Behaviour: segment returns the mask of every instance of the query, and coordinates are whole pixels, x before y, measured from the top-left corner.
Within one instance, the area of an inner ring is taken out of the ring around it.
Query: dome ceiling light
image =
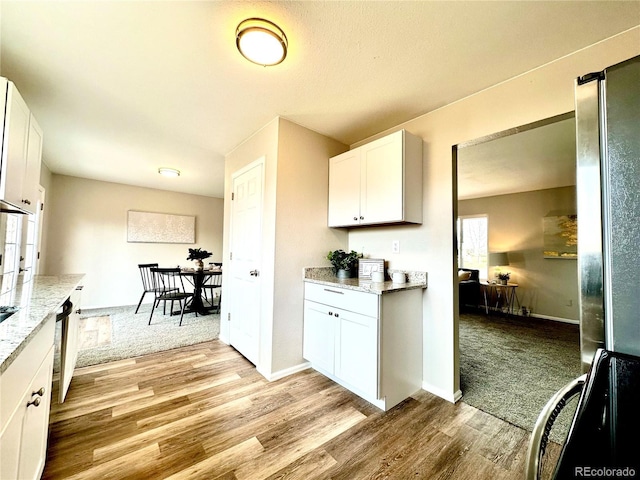
[[[158,169],[158,173],[164,176],[169,177],[176,177],[180,176],[180,171],[176,169],[172,168],[168,168],[162,167]]]
[[[288,42],[286,35],[277,25],[267,20],[259,18],[250,18],[241,22],[236,29],[236,44],[239,51],[246,59],[256,64],[266,66],[272,66],[281,63],[285,58],[287,54]]]

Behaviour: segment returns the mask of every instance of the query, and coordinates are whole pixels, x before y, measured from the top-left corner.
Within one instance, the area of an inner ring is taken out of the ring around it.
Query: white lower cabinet
[[[44,469],[46,454],[51,394],[54,349],[53,340],[55,316],[52,316],[34,338],[0,377],[0,396],[2,401],[0,405],[0,479],[5,480],[19,479],[24,480],[40,479]]]
[[[335,368],[335,317],[329,314],[327,306],[313,302],[305,301],[304,316],[304,330],[303,347],[304,357],[318,367],[328,372],[333,373]]]
[[[335,313],[338,318],[338,330],[335,338],[337,349],[335,375],[352,386],[365,397],[378,399],[378,319],[343,310]]]
[[[24,414],[20,452],[19,479],[39,479],[44,469],[46,455],[51,394],[54,351],[52,347],[46,357],[23,398]]]
[[[380,295],[325,285],[305,282],[303,357],[310,362],[312,367],[383,410],[388,410],[420,389],[422,380],[422,289],[406,290]]]

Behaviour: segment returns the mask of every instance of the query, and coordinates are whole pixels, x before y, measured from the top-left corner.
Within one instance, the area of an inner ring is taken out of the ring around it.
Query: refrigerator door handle
[[[603,236],[602,183],[602,167],[601,158],[603,140],[601,136],[601,114],[600,93],[603,82],[591,81],[587,83],[576,83],[575,91],[576,137],[576,158],[577,164],[576,183],[578,225],[577,229],[578,241],[578,284],[580,295],[580,337],[582,374],[589,370],[597,348],[605,348],[604,277]],[[598,76],[592,74],[591,79],[596,80]]]
[[[581,393],[587,378],[587,374],[584,374],[570,382],[558,391],[547,403],[539,415],[534,426],[531,436],[528,449],[525,467],[526,480],[539,480],[541,460],[546,448],[550,431],[557,417],[569,401],[575,396]]]

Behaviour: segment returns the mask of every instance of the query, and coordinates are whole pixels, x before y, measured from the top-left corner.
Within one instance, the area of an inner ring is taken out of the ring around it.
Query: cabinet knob
[[[253,270],[248,273],[252,276],[256,276],[255,277],[259,276],[259,271],[257,270]]]
[[[36,407],[38,407],[39,406],[41,402],[40,397],[37,397],[36,399],[32,401],[27,403],[27,408],[32,405]]]
[[[333,312],[332,313],[331,311],[327,313],[331,316],[333,316]]]
[[[45,392],[45,388],[43,387],[42,387],[37,391],[32,392],[32,396],[37,395],[41,397],[43,396]]]
[[[340,316],[338,315],[340,314],[336,313],[333,315],[337,318]]]
[[[360,220],[364,220],[364,216],[360,216]]]
[[[24,199],[20,200],[23,201],[21,202],[27,205],[31,205],[31,204],[30,200],[26,199]]]
[[[82,313],[82,310],[80,309],[78,309],[74,312],[79,315]]]
[[[354,221],[357,221],[358,219],[357,215],[356,217],[355,215],[353,218]]]

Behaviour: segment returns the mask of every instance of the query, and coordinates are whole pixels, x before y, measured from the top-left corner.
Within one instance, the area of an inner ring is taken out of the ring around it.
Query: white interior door
[[[261,264],[263,183],[264,157],[232,177],[233,192],[231,214],[231,228],[230,261],[231,267],[230,312],[230,344],[256,366],[259,358],[259,340],[261,285],[260,269]]]

